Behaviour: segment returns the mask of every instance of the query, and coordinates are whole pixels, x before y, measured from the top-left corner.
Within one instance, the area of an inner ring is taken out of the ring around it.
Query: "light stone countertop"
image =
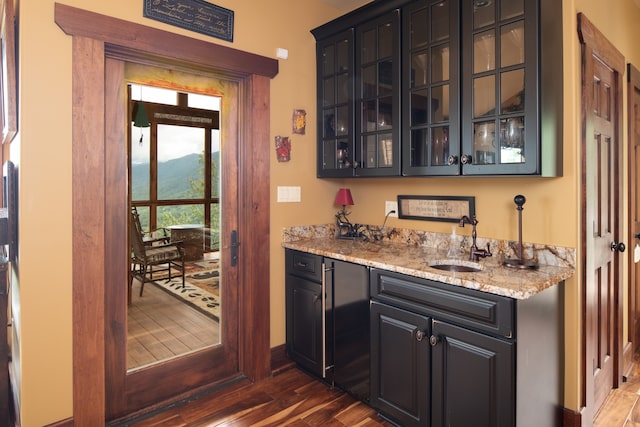
[[[573,265],[574,250],[543,245],[523,245],[531,256],[524,259],[536,259],[540,268],[533,270],[514,269],[502,266],[502,261],[509,256],[509,242],[490,241],[493,257],[481,258],[478,264],[468,260],[467,256],[453,260],[447,260],[448,236],[438,233],[398,231],[394,228],[392,233],[388,233],[389,229],[383,229],[389,237],[380,241],[347,240],[335,238],[330,226],[320,228],[315,227],[292,228],[283,230],[283,247],[372,267],[491,293],[517,299],[526,299],[573,276],[575,269]],[[439,270],[429,266],[435,263],[450,263],[475,266],[482,269],[478,272],[454,272]],[[478,238],[478,246],[484,248],[487,240],[482,241]]]

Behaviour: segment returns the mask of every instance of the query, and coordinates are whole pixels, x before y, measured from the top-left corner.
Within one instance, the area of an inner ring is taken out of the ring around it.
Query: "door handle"
[[[234,230],[231,233],[231,242],[230,246],[231,256],[231,266],[235,266],[237,265],[238,257],[238,248],[240,244],[238,240],[237,232],[238,231]]]
[[[610,247],[612,252],[613,251],[623,252],[626,250],[626,245],[622,242],[618,243],[614,241],[615,242],[612,242]]]

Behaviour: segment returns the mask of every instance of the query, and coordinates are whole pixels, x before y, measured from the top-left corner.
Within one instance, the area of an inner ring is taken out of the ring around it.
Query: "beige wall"
[[[575,29],[575,11],[582,10],[630,60],[640,65],[640,52],[633,50],[633,41],[639,38],[640,11],[629,1],[571,0],[563,2],[565,17],[565,106],[564,177],[551,179],[531,178],[448,178],[333,180],[317,180],[315,170],[315,48],[310,29],[338,15],[338,11],[311,0],[303,2],[288,0],[252,1],[214,0],[215,4],[235,10],[234,43],[229,43],[142,18],[142,2],[126,0],[99,2],[91,0],[68,0],[66,4],[274,58],[278,47],[289,49],[289,59],[280,61],[280,72],[271,85],[271,142],[276,135],[290,136],[292,141],[292,160],[280,164],[271,150],[271,346],[281,345],[285,341],[284,290],[284,257],[280,242],[281,228],[293,225],[333,222],[335,191],[341,186],[350,186],[355,200],[352,217],[360,223],[381,224],[384,218],[384,200],[394,200],[397,194],[472,195],[476,197],[480,236],[517,239],[517,220],[513,203],[513,196],[522,192],[527,198],[524,214],[523,237],[526,241],[578,247],[579,167],[579,47]],[[54,23],[52,0],[19,1],[20,5],[20,132],[11,147],[11,156],[20,166],[20,283],[16,285],[15,298],[21,305],[14,327],[20,336],[20,348],[22,422],[24,426],[39,426],[72,416],[71,219],[71,41]],[[578,279],[567,282],[566,387],[565,406],[576,410],[579,405],[579,372],[577,366],[579,351]],[[302,203],[276,203],[276,187],[292,185],[302,187]],[[387,225],[447,232],[450,226],[436,223],[390,219]],[[308,113],[306,135],[291,135],[291,117],[293,109],[305,109]]]

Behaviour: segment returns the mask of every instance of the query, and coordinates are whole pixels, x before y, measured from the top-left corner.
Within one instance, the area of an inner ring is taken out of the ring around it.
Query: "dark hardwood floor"
[[[627,379],[618,389],[614,389],[607,398],[602,408],[596,416],[594,423],[594,427],[640,427],[640,354],[636,352],[634,366],[631,373]]]
[[[265,380],[252,384],[246,381],[233,385],[227,389],[202,395],[198,398],[145,417],[125,425],[140,427],[195,426],[324,426],[348,427],[361,426],[393,426],[377,415],[376,411],[339,389],[330,387],[296,368],[289,368]]]

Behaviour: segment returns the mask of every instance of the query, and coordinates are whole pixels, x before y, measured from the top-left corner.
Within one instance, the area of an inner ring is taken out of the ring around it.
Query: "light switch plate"
[[[281,203],[300,202],[301,200],[301,187],[297,186],[277,186],[277,202]]]

